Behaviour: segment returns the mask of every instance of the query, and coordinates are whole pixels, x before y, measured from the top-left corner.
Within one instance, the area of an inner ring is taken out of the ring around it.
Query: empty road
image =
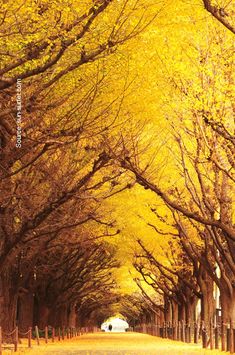
[[[206,355],[222,354],[221,352],[205,350],[201,349],[201,345],[187,344],[159,338],[148,335],[137,333],[130,333],[105,333],[85,334],[75,339],[67,340],[59,342],[51,343],[51,339],[47,345],[45,345],[42,339],[40,346],[33,344],[33,348],[29,351],[25,349],[19,354],[46,355],[115,355],[113,354],[121,355],[197,355],[202,354],[200,355],[208,354]]]

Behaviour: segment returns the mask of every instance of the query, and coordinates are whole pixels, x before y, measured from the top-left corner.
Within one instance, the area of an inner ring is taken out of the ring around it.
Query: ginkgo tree
[[[180,232],[184,234],[182,247],[191,259],[190,263],[200,262],[205,274],[211,285],[209,298],[207,304],[212,304],[213,292],[213,282],[220,288],[222,315],[224,321],[234,320],[234,291],[233,287],[234,251],[234,211],[233,207],[234,181],[234,142],[233,138],[234,130],[233,114],[234,78],[232,71],[232,64],[234,59],[233,44],[229,39],[226,43],[219,34],[211,38],[209,44],[197,48],[196,57],[192,57],[192,51],[189,55],[186,48],[186,56],[196,64],[191,71],[185,71],[185,65],[179,66],[171,62],[171,68],[165,72],[173,86],[174,92],[170,89],[172,102],[167,95],[164,99],[164,107],[166,118],[170,124],[173,140],[170,148],[175,164],[175,171],[178,176],[178,181],[172,186],[162,185],[149,168],[149,179],[148,175],[148,169],[138,166],[134,160],[127,156],[121,161],[121,165],[134,173],[137,182],[145,188],[151,190],[166,204],[176,217],[175,224],[180,226]],[[197,246],[193,240],[192,232],[188,232],[184,220],[188,221],[201,243]],[[203,294],[205,290],[200,275],[197,281]],[[198,267],[195,263],[194,273],[198,273]],[[174,77],[168,75],[174,71]],[[214,312],[212,308],[210,318]]]
[[[82,294],[78,288],[80,274],[66,258],[71,254],[77,255],[73,243],[81,244],[92,235],[111,238],[121,233],[115,219],[120,221],[125,230],[121,232],[126,242],[129,235],[138,234],[129,242],[131,251],[136,240],[143,239],[140,244],[145,247],[146,239],[150,239],[149,226],[142,221],[152,213],[146,205],[156,195],[166,216],[165,220],[173,233],[177,223],[177,247],[179,259],[184,254],[190,277],[196,270],[193,264],[197,256],[211,285],[215,282],[221,290],[224,320],[229,319],[228,307],[234,305],[234,262],[233,258],[234,238],[232,196],[234,189],[234,125],[230,119],[234,109],[233,100],[233,7],[233,3],[203,1],[199,0],[193,5],[180,0],[175,2],[163,1],[155,3],[145,0],[57,1],[9,1],[2,5],[0,13],[0,67],[1,111],[0,115],[1,165],[0,230],[1,234],[0,255],[0,325],[7,331],[15,327],[19,303],[23,307],[36,289],[42,313],[37,309],[37,321],[44,325],[50,318],[57,326],[61,320],[56,319],[50,296],[44,290],[52,282],[56,285],[54,297],[60,299],[61,313],[78,311],[88,317],[106,315],[104,307],[107,300],[98,281],[100,301],[90,286],[90,279],[97,268],[95,259]],[[116,292],[110,292],[109,310],[121,309],[132,317],[151,313],[155,307],[163,309],[139,283],[141,296],[133,294],[133,301],[139,303],[133,313],[126,309],[132,304],[130,294],[121,301]],[[61,271],[62,285],[53,273],[56,262],[54,252],[64,246],[60,269],[64,260],[75,279],[73,289],[77,302],[61,287],[73,283],[71,278]],[[170,275],[170,268],[164,278],[161,274],[161,284],[183,294],[183,282],[174,285],[177,275]],[[17,127],[16,89],[21,96],[21,127]],[[195,276],[195,290],[188,288],[193,300],[201,285]],[[191,256],[185,244],[186,234],[196,252]],[[16,133],[21,129],[21,147],[16,147]],[[162,264],[169,268],[167,252],[163,254]],[[101,243],[96,247],[108,252],[110,245]],[[48,279],[43,279],[44,264],[49,268]],[[212,272],[216,264],[220,270],[221,278]],[[118,240],[113,243],[120,248],[124,245]],[[122,210],[122,218],[112,218]],[[141,193],[135,182],[146,189]],[[114,261],[111,257],[108,261],[111,269]],[[171,272],[180,265],[178,259]],[[100,314],[96,310],[99,305],[103,308]],[[145,256],[146,268],[150,264]],[[189,224],[191,229],[186,233]]]
[[[104,148],[104,136],[114,137],[125,120],[119,118],[124,98],[128,89],[128,74],[123,79],[123,73],[128,69],[120,63],[119,47],[142,32],[156,17],[156,13],[143,3],[131,1],[104,1],[97,2],[87,1],[81,4],[77,1],[59,2],[9,2],[2,5],[0,26],[2,31],[1,42],[1,106],[1,190],[4,191],[1,198],[1,315],[1,326],[6,330],[13,329],[16,319],[18,294],[25,285],[20,282],[32,276],[34,268],[24,268],[24,275],[17,271],[18,259],[25,262],[36,261],[36,256],[49,241],[58,238],[61,231],[76,229],[79,225],[92,221],[96,224],[102,224],[98,210],[102,199],[126,187],[116,182],[123,171],[111,165],[111,160]],[[16,132],[18,128],[15,118],[17,114],[16,99],[16,87],[20,86],[21,112],[21,146],[16,148]],[[26,253],[22,259],[21,254],[27,244],[31,253]],[[112,227],[112,223],[106,220],[106,227]],[[113,85],[113,78],[118,81],[118,85]]]

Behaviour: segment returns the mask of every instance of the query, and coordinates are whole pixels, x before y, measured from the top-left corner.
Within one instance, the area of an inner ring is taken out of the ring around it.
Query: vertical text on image
[[[16,148],[21,148],[22,144],[22,87],[21,78],[18,78],[16,84]]]

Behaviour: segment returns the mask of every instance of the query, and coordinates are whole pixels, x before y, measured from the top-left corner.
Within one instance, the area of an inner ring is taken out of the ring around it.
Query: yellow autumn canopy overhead
[[[42,300],[38,312],[39,322],[45,322],[44,315],[49,313],[54,322],[57,313],[64,317],[78,309],[90,315],[99,307],[101,317],[109,311],[122,312],[135,303],[134,316],[142,310],[142,300],[152,307],[161,307],[167,298],[176,309],[176,303],[185,306],[182,300],[200,298],[204,291],[203,281],[207,281],[213,292],[213,281],[220,289],[224,319],[229,320],[228,304],[233,307],[234,285],[234,165],[234,2],[199,0],[193,1],[109,0],[87,1],[10,0],[3,1],[0,11],[0,71],[1,109],[0,118],[1,158],[1,225],[0,262],[1,282],[6,290],[4,312],[0,312],[0,322],[8,331],[16,322],[17,295],[23,289]],[[22,117],[21,127],[16,127],[15,85],[20,78],[21,83]],[[16,149],[15,130],[22,132],[22,149]],[[223,292],[229,288],[229,303]],[[220,268],[220,274],[215,272],[215,267]],[[8,303],[9,294],[13,304]],[[8,312],[11,320],[6,322]]]

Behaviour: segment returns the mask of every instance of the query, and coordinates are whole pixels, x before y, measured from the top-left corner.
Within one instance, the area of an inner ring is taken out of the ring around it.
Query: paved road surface
[[[94,334],[86,334],[76,339],[72,339],[68,341],[52,343],[45,345],[43,344],[38,347],[34,345],[32,350],[26,354],[39,355],[107,355],[186,355],[205,355],[223,354],[217,351],[202,350],[200,345],[188,344],[184,344],[180,342],[174,342],[166,339],[162,339],[148,335],[136,333],[98,333]]]

